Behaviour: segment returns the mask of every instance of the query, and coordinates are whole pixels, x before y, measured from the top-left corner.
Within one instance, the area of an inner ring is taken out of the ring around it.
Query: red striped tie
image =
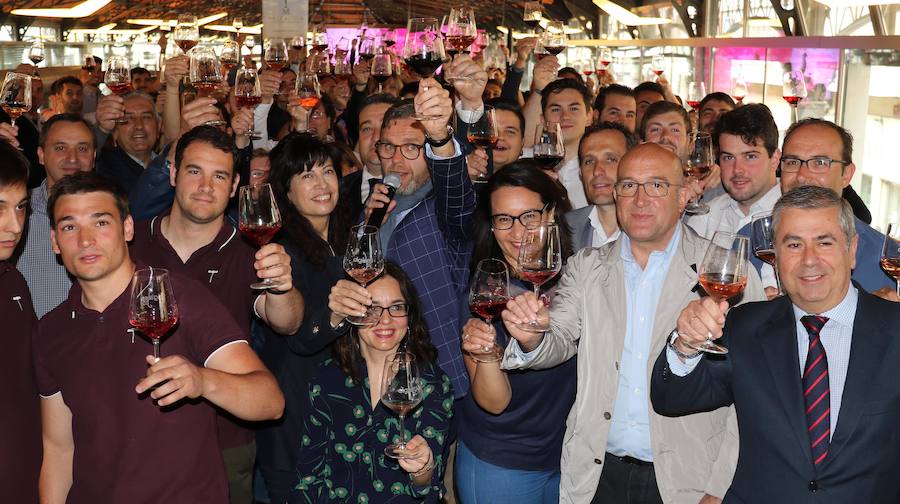
[[[809,348],[802,380],[808,431],[810,440],[813,460],[817,466],[827,458],[830,435],[830,392],[826,352],[820,338],[820,331],[829,319],[827,317],[808,315],[800,318],[809,335]]]

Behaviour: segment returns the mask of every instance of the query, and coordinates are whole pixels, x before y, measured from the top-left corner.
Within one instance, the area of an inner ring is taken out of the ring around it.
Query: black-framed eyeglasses
[[[421,144],[409,143],[400,145],[396,145],[386,142],[379,141],[375,143],[376,151],[380,158],[389,159],[393,157],[398,146],[403,157],[409,160],[414,160],[418,158],[425,144]]]
[[[636,195],[639,187],[643,187],[645,194],[650,197],[664,197],[668,195],[670,187],[681,187],[681,184],[674,184],[664,181],[650,181],[643,183],[639,183],[635,181],[626,180],[618,182],[614,185],[615,194],[620,197],[632,197]]]
[[[834,162],[842,166],[850,164],[846,161],[832,159],[826,156],[818,156],[807,159],[801,159],[797,157],[788,156],[781,159],[781,167],[783,172],[795,172],[799,171],[803,164],[806,164],[809,170],[814,173],[826,173]]]
[[[402,318],[408,316],[408,304],[404,303],[398,303],[385,307],[374,305],[368,307],[365,317],[367,319],[379,320],[386,310],[391,318]]]
[[[512,228],[515,221],[519,221],[520,224],[527,229],[535,229],[542,223],[543,215],[548,206],[546,203],[541,209],[534,209],[526,211],[516,216],[505,214],[493,214],[491,217],[492,230],[508,230]]]

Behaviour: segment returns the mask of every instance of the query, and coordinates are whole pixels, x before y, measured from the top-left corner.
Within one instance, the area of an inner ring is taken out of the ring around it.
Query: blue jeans
[[[460,441],[458,447],[454,471],[454,478],[457,491],[457,497],[462,504],[559,504],[560,471],[528,471],[505,468],[488,463],[478,458]]]

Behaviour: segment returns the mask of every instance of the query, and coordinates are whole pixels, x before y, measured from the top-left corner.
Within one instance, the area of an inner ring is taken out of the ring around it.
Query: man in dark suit
[[[366,200],[372,189],[369,181],[373,180],[372,185],[382,180],[381,160],[376,152],[375,145],[380,136],[381,124],[386,111],[399,100],[391,95],[385,94],[367,96],[360,104],[356,118],[358,133],[355,151],[363,165],[362,169],[343,177],[341,181],[341,200],[351,207],[351,215],[358,216],[362,211]]]
[[[103,146],[98,154],[96,162],[96,171],[113,181],[126,193],[130,193],[145,169],[156,155],[155,150],[161,126],[156,113],[153,99],[145,93],[134,92],[122,97],[112,95],[101,98],[97,111],[98,125],[102,132],[111,134],[113,142]],[[117,113],[107,112],[112,109],[122,111]]]
[[[380,236],[386,258],[400,264],[411,278],[419,296],[432,341],[438,349],[438,364],[452,378],[455,395],[464,396],[468,389],[468,380],[460,348],[461,322],[459,318],[459,299],[467,289],[472,246],[470,229],[476,201],[475,190],[467,173],[465,157],[449,123],[454,108],[448,92],[432,79],[422,80],[415,99],[398,102],[385,113],[377,148],[385,173],[395,173],[401,177],[401,185],[392,201],[388,199],[386,187],[379,183],[366,203],[366,218],[376,208],[389,204],[387,215],[380,228]],[[417,121],[414,116],[432,118]]]
[[[868,503],[900,503],[900,438],[895,431],[900,419],[900,382],[896,376],[900,355],[900,341],[895,336],[900,323],[900,305],[874,297],[850,281],[858,241],[852,210],[832,189],[802,185],[783,195],[774,208],[776,261],[787,296],[735,308],[725,316],[726,306],[707,299],[693,302],[683,310],[669,344],[657,360],[652,376],[651,399],[655,410],[662,415],[678,416],[734,404],[740,431],[740,454],[735,476],[724,502]],[[706,359],[694,351],[708,336],[719,337],[730,351],[724,358]]]
[[[613,188],[616,180],[619,161],[627,152],[637,144],[637,139],[620,123],[604,122],[586,129],[579,144],[578,157],[581,178],[589,204],[585,207],[573,210],[566,214],[566,220],[570,228],[574,250],[579,250],[586,247],[600,247],[617,239],[619,234]]]

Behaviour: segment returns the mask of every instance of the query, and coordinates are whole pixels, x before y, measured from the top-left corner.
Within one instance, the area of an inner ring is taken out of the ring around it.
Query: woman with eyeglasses
[[[576,360],[572,359],[551,369],[508,372],[501,369],[500,362],[478,362],[472,358],[479,350],[497,344],[504,348],[509,338],[500,316],[495,318],[492,327],[471,315],[463,329],[462,346],[471,385],[469,393],[462,401],[458,415],[459,438],[454,473],[461,504],[488,502],[495,504],[555,504],[559,502],[560,459],[566,420],[576,392]],[[559,229],[562,258],[572,254],[571,239],[564,215],[570,208],[563,190],[531,159],[522,159],[491,175],[477,211],[474,230],[476,246],[472,262],[473,268],[482,259],[493,258],[504,262],[510,272],[510,295],[530,289],[531,285],[518,278],[518,254],[527,228],[533,228],[547,221],[555,221]],[[543,285],[552,290],[555,279]],[[468,314],[468,302],[464,309]]]
[[[409,278],[397,264],[387,262],[382,275],[364,288],[352,281],[339,280],[329,294],[330,319],[327,330],[344,333],[333,343],[332,358],[323,363],[310,383],[303,433],[296,441],[300,448],[296,482],[289,503],[358,502],[439,503],[447,437],[453,410],[453,396],[450,378],[436,365],[437,351],[431,342],[419,301]],[[407,444],[399,459],[388,458],[384,449],[400,437],[398,417],[382,403],[382,377],[386,361],[402,350],[413,355],[422,379],[423,399],[406,417]],[[344,320],[350,315],[365,316],[364,325],[352,327]]]
[[[286,406],[283,418],[257,431],[257,456],[272,502],[284,503],[296,482],[296,467],[304,419],[308,410],[308,380],[313,376],[318,365],[328,357],[331,343],[338,337],[337,333],[321,330],[320,313],[326,312],[330,287],[345,276],[339,253],[345,249],[352,217],[348,213],[345,205],[339,205],[341,175],[337,155],[332,146],[307,133],[289,133],[269,154],[271,167],[269,178],[283,221],[282,244],[291,257],[293,279],[304,298],[304,319],[299,331],[289,338],[276,335],[261,324],[254,328],[255,341],[262,359],[277,378],[286,398]]]

